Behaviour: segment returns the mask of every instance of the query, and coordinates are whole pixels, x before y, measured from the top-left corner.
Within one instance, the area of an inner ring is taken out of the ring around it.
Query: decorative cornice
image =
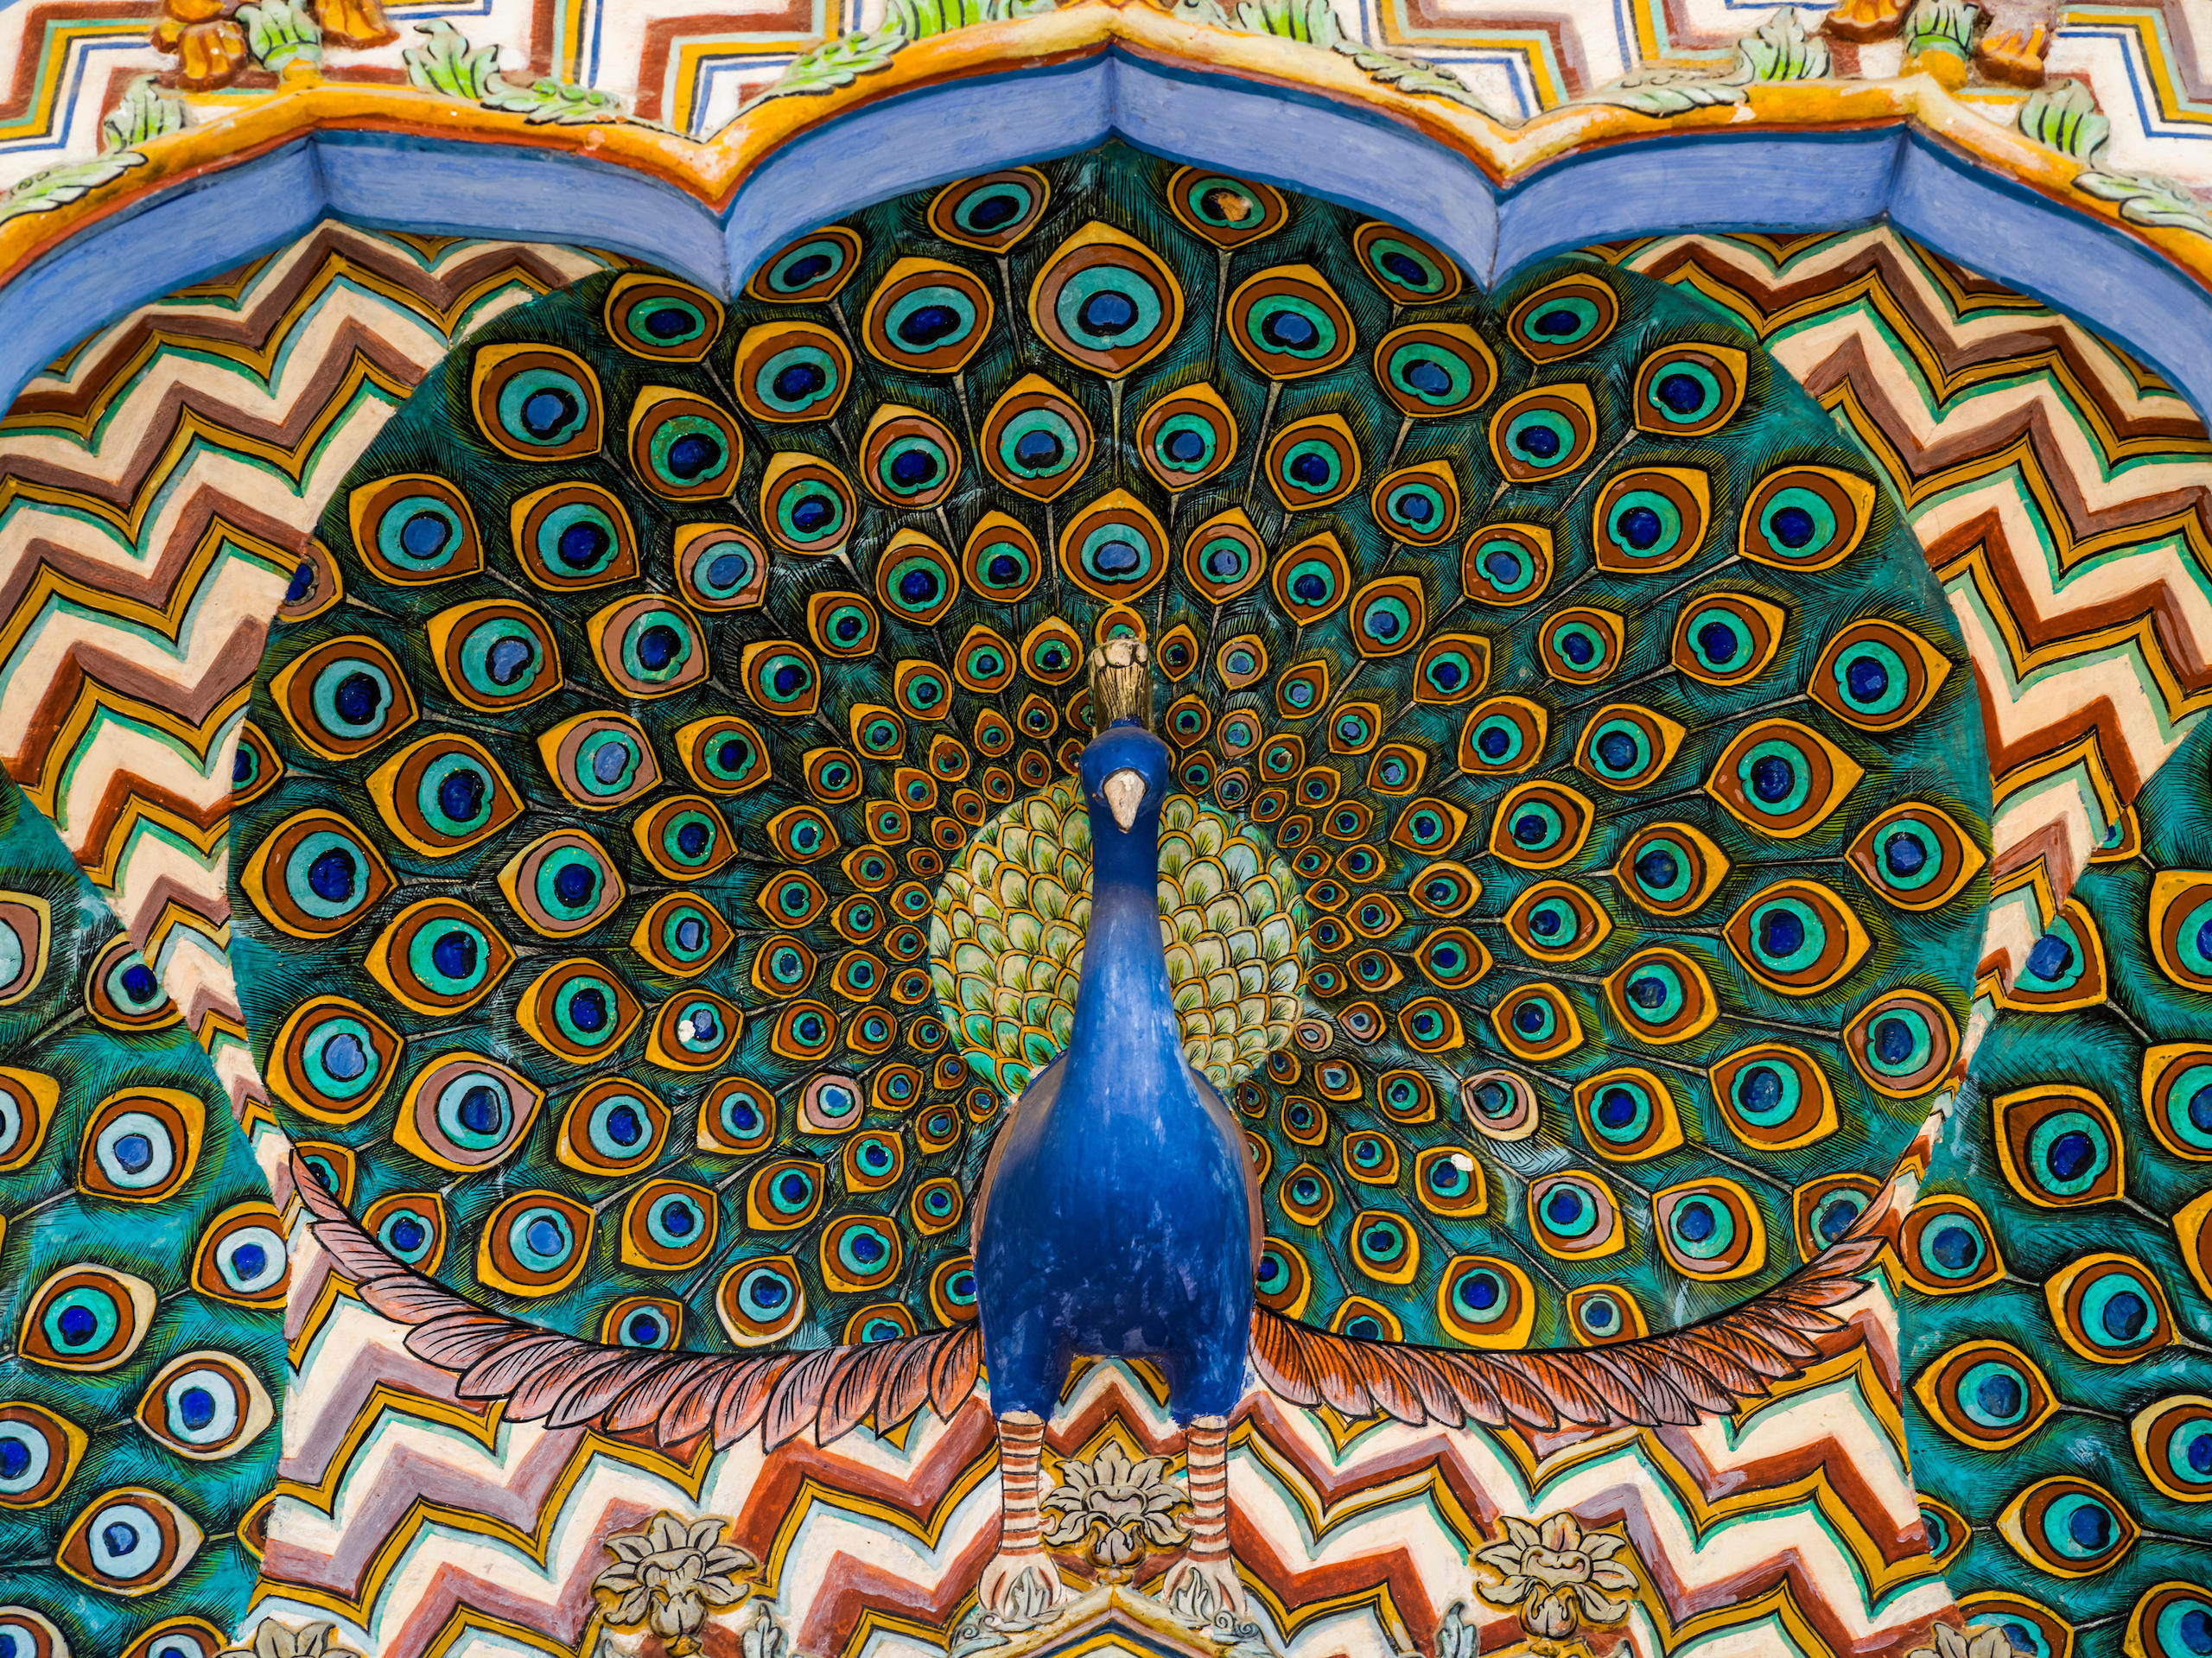
[[[1458,98],[1437,95],[1418,77],[1377,76],[1353,56],[1303,41],[1187,21],[1141,0],[1087,0],[1039,15],[980,22],[882,51],[855,54],[850,73],[757,100],[712,139],[702,143],[621,120],[619,110],[572,124],[505,98],[465,102],[432,90],[324,81],[302,60],[271,95],[246,105],[200,103],[192,124],[133,145],[135,164],[108,170],[74,200],[55,201],[0,222],[0,284],[86,226],[138,206],[164,192],[319,135],[382,134],[430,143],[486,144],[582,157],[669,186],[716,213],[728,209],[745,181],[797,138],[857,111],[950,82],[1046,67],[1119,51],[1175,73],[1255,83],[1287,95],[1324,100],[1410,130],[1474,165],[1500,192],[1509,192],[1567,156],[1598,148],[1707,136],[1841,134],[1902,127],[1928,137],[1962,160],[2082,217],[2114,226],[2156,248],[2200,286],[2212,288],[2212,238],[2175,223],[2133,223],[2120,203],[2075,187],[2095,167],[1990,118],[1925,73],[1878,81],[1712,78],[1726,89],[1721,99],[1650,114],[1651,99],[1574,103],[1510,128]]]

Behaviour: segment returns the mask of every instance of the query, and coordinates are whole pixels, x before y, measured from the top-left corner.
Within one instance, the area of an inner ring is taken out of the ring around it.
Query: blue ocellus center
[[[346,676],[340,683],[333,696],[333,708],[337,718],[344,724],[358,727],[373,723],[382,710],[385,696],[384,688],[376,677],[364,671]]]
[[[1751,791],[1759,799],[1770,804],[1780,803],[1789,795],[1796,783],[1796,770],[1783,757],[1768,754],[1757,759],[1751,766]]]
[[[343,1083],[356,1080],[366,1071],[368,1062],[367,1054],[361,1041],[351,1032],[341,1032],[323,1045],[321,1053],[321,1068],[332,1077]]]
[[[2030,950],[2025,964],[2027,971],[2031,976],[2047,981],[2056,980],[2073,963],[2074,951],[2065,939],[2054,933],[2046,933]]]
[[[1426,397],[1434,398],[1446,397],[1452,389],[1452,377],[1446,365],[1432,359],[1421,358],[1406,364],[1401,372],[1401,378],[1407,386]]]
[[[176,1398],[178,1419],[188,1431],[197,1432],[205,1430],[215,1418],[216,1402],[212,1394],[204,1387],[193,1387],[184,1389]]]
[[[308,877],[309,887],[319,897],[329,903],[340,903],[353,896],[358,866],[353,854],[344,848],[333,848],[320,854],[310,864]]]
[[[677,477],[686,481],[696,480],[718,467],[722,457],[722,447],[711,436],[704,433],[689,432],[679,436],[669,445],[666,455],[667,468]]]
[[[463,767],[452,772],[440,782],[437,795],[440,810],[449,820],[461,823],[473,822],[482,810],[486,785],[483,775],[474,769]]]
[[[433,944],[431,951],[432,961],[437,971],[448,978],[458,979],[465,978],[473,973],[477,964],[479,951],[475,938],[468,932],[455,929],[442,933]]]
[[[445,549],[449,532],[448,523],[440,514],[426,511],[412,514],[402,526],[399,538],[402,548],[409,556],[419,560],[429,560]],[[313,565],[303,565],[301,569],[311,576]]]
[[[799,361],[786,365],[779,372],[772,383],[772,390],[779,398],[788,403],[797,403],[816,397],[827,384],[827,375],[820,365],[809,361]]]
[[[1130,328],[1138,320],[1138,308],[1126,294],[1107,289],[1086,296],[1078,308],[1077,317],[1083,327],[1092,334],[1113,339]]]
[[[550,441],[576,419],[580,409],[575,397],[563,389],[546,387],[533,391],[525,397],[520,412],[524,431],[540,441]]]
[[[960,314],[951,307],[941,304],[925,304],[916,308],[901,320],[897,329],[900,340],[912,348],[918,350],[930,349],[957,332],[961,325]]]
[[[462,1127],[473,1134],[488,1135],[497,1134],[504,1124],[505,1102],[499,1090],[488,1085],[476,1084],[464,1092],[457,1114]]]
[[[1639,549],[1647,549],[1658,543],[1663,530],[1662,522],[1658,513],[1649,506],[1637,505],[1623,514],[1618,523],[1623,537],[1630,545]]]
[[[534,664],[537,653],[533,642],[524,638],[510,637],[501,638],[492,646],[486,656],[486,673],[494,683],[503,687],[515,684]]]
[[[600,562],[611,546],[610,537],[603,526],[589,521],[581,521],[567,526],[560,534],[556,543],[556,555],[563,563],[578,569],[588,569]]]
[[[1812,514],[1804,508],[1790,505],[1773,514],[1770,523],[1770,532],[1774,539],[1790,548],[1800,548],[1810,542],[1815,532],[1816,525]]]
[[[1761,916],[1759,923],[1759,941],[1762,952],[1770,958],[1783,958],[1792,956],[1803,946],[1806,934],[1804,925],[1797,915],[1786,909],[1776,908]]]

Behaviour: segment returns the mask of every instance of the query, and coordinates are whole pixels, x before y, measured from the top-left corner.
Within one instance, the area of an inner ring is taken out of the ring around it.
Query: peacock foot
[[[1039,1623],[1065,1602],[1067,1596],[1052,1558],[1041,1549],[1001,1550],[985,1567],[978,1588],[979,1605],[1001,1624],[1027,1625]]]
[[[1241,1622],[1246,1610],[1244,1592],[1233,1555],[1225,1552],[1205,1554],[1187,1553],[1170,1569],[1160,1597],[1179,1619],[1194,1627],[1211,1627],[1221,1613]]]

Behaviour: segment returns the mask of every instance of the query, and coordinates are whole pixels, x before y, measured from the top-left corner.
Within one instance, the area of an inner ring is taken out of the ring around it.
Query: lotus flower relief
[[[1497,1606],[1516,1608],[1523,1627],[1533,1636],[1558,1641],[1572,1635],[1584,1621],[1598,1625],[1617,1623],[1625,1616],[1630,1603],[1610,1591],[1634,1591],[1637,1584],[1633,1572],[1613,1558],[1627,1547],[1624,1537],[1604,1533],[1585,1534],[1573,1516],[1561,1512],[1533,1525],[1522,1518],[1504,1517],[1507,1539],[1480,1550],[1475,1558],[1503,1575],[1499,1584],[1475,1585],[1484,1599]]]
[[[1186,1501],[1183,1492],[1165,1477],[1165,1458],[1147,1458],[1132,1463],[1119,1443],[1110,1441],[1090,1461],[1069,1459],[1058,1466],[1059,1483],[1040,1501],[1048,1517],[1042,1540],[1054,1547],[1076,1548],[1089,1541],[1091,1559],[1100,1568],[1118,1572],[1135,1566],[1151,1547],[1172,1547],[1186,1535],[1172,1512]]]
[[[711,1516],[690,1522],[664,1511],[641,1530],[609,1535],[605,1545],[618,1559],[594,1579],[594,1587],[607,1596],[607,1622],[617,1627],[646,1624],[663,1640],[673,1658],[697,1652],[709,1610],[741,1602],[751,1591],[735,1574],[751,1570],[757,1564],[749,1553],[721,1541],[726,1521]]]

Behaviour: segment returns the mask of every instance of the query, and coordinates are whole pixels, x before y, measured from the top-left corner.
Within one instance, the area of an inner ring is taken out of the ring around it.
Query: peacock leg
[[[1245,1598],[1228,1537],[1227,1451],[1229,1424],[1224,1416],[1194,1417],[1185,1430],[1186,1483],[1189,1495],[1188,1543],[1182,1559],[1170,1572],[1163,1596],[1177,1611],[1211,1622],[1213,1612],[1225,1610],[1242,1617]]]
[[[997,1418],[1001,1492],[1001,1532],[999,1550],[983,1571],[978,1591],[981,1606],[1002,1618],[1027,1621],[1065,1600],[1065,1591],[1052,1561],[1042,1546],[1039,1504],[1041,1479],[1040,1459],[1046,1422],[1033,1412],[1014,1411]]]

